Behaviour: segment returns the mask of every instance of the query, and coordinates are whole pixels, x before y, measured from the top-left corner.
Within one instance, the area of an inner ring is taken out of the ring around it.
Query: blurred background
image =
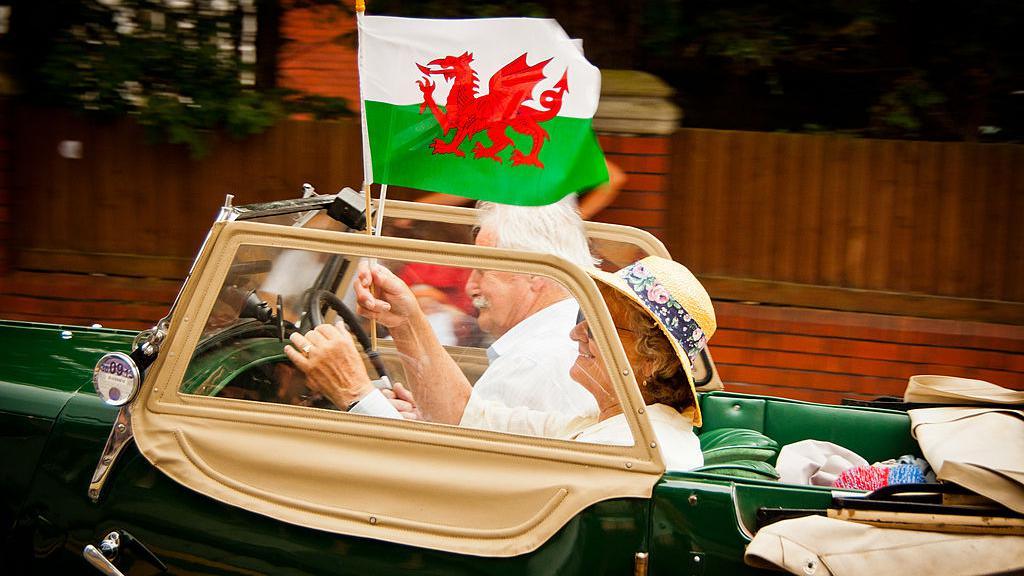
[[[594,219],[645,228],[663,240],[674,256],[698,274],[716,300],[720,329],[710,346],[722,378],[732,390],[833,402],[842,397],[901,394],[909,374],[932,373],[968,376],[1024,390],[1024,49],[1019,39],[1024,3],[1014,0],[901,1],[688,0],[485,2],[368,0],[370,13],[430,17],[543,16],[556,18],[603,72],[602,101],[594,124],[606,154],[627,176],[620,192]],[[333,0],[0,0],[0,318],[142,330],[164,315],[225,194],[235,194],[237,205],[298,196],[305,181],[327,194],[361,182],[354,16],[351,2]],[[395,197],[412,199],[417,191],[395,190]]]

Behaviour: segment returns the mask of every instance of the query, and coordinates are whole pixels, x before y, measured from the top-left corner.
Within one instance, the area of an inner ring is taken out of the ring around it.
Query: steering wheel
[[[378,378],[387,377],[387,372],[377,350],[372,350],[372,342],[360,323],[358,316],[333,292],[321,289],[316,291],[309,300],[309,309],[307,313],[311,329],[325,322],[321,311],[324,302],[337,313],[362,347],[377,373]]]

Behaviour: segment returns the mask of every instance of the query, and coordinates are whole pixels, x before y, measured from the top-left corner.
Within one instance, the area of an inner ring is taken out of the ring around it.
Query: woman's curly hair
[[[646,404],[662,403],[680,411],[693,405],[695,401],[688,380],[675,350],[654,319],[636,305],[624,303],[625,321],[621,327],[634,333],[635,339],[635,348],[639,360],[634,370]]]

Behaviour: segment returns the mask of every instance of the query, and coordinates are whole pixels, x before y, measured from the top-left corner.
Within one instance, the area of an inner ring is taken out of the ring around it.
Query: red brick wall
[[[279,57],[279,86],[325,96],[347,98],[353,111],[358,109],[359,95],[356,55],[354,37],[355,21],[338,7],[325,5],[306,8],[286,10],[282,16],[281,33],[286,43]]]
[[[629,225],[645,229],[664,240],[665,218],[667,203],[667,183],[669,167],[670,138],[663,136],[628,136],[601,134],[599,140],[608,159],[620,167],[627,174],[627,179],[618,195],[610,205],[593,218],[598,221]]]
[[[1024,389],[1024,327],[952,320],[943,320],[715,301],[718,331],[708,343],[720,375],[729,391],[771,395],[818,402],[837,403],[843,398],[871,398],[884,395],[902,396],[909,377],[916,374],[938,374],[980,379],[1013,389]]]

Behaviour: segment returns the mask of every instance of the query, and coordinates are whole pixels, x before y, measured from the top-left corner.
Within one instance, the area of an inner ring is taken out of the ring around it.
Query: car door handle
[[[91,544],[84,546],[83,555],[87,562],[104,574],[108,576],[124,576],[122,572],[97,548]],[[101,547],[109,542],[112,536],[117,536],[117,533],[112,533],[101,543]],[[117,544],[113,543],[115,551]]]
[[[124,576],[122,572],[111,562],[118,557],[121,545],[125,544],[127,548],[131,548],[135,553],[140,554],[162,572],[168,571],[166,565],[155,556],[148,548],[126,531],[122,530],[116,530],[107,534],[97,547],[90,544],[83,549],[83,555],[90,564],[107,576]]]

